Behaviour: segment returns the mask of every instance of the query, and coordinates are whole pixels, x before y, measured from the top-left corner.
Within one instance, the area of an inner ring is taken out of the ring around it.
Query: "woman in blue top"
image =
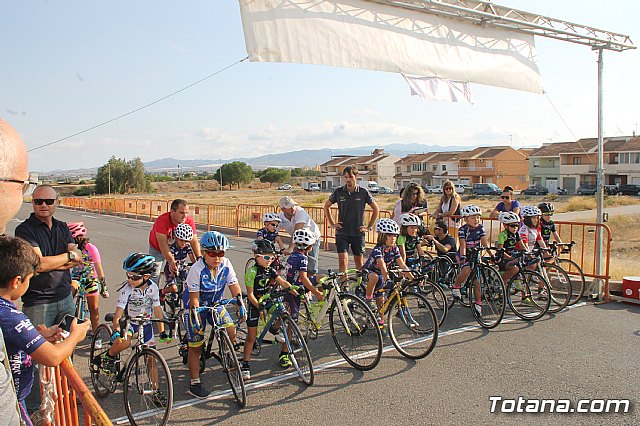
[[[520,203],[513,198],[513,188],[510,186],[505,186],[502,193],[500,197],[502,201],[498,204],[490,214],[490,218],[498,218],[500,213],[510,211],[520,215]]]

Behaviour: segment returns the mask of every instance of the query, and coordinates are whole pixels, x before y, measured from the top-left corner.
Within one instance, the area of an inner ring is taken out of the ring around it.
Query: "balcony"
[[[474,167],[458,167],[458,176],[496,176],[495,167],[478,167],[472,166]]]
[[[560,165],[560,174],[566,175],[569,174],[592,174],[596,172],[597,167],[595,164],[573,165],[565,164]]]

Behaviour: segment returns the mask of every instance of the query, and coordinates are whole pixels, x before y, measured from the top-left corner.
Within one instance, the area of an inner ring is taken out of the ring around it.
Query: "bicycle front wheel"
[[[480,290],[481,298],[480,302],[481,310],[480,314],[475,308],[471,309],[478,324],[485,328],[490,329],[496,327],[501,321],[504,315],[506,305],[505,301],[506,297],[503,281],[498,271],[487,265],[479,265]],[[475,302],[475,290],[472,285],[469,291],[469,298],[472,307]],[[474,285],[476,280],[474,278]]]
[[[314,373],[312,361],[306,342],[297,326],[288,314],[285,314],[280,317],[282,330],[288,350],[290,359],[301,380],[308,385],[312,385],[314,381]]]
[[[360,298],[349,294],[339,294],[332,304],[329,314],[329,321],[332,338],[339,352],[346,361],[356,369],[365,371],[375,368],[381,359],[383,343],[380,328],[373,313]]]
[[[173,398],[173,387],[171,375],[167,363],[159,352],[152,348],[144,348],[133,355],[127,366],[124,379],[124,403],[127,416],[131,425],[166,425],[172,410]]]
[[[424,278],[418,287],[419,291],[430,303],[438,319],[438,325],[441,326],[446,318],[449,307],[449,303],[446,295],[443,289],[437,284],[436,284],[431,280]]]
[[[237,403],[241,408],[246,406],[247,398],[245,386],[240,367],[240,364],[230,338],[226,331],[227,330],[220,330],[218,343],[220,351],[220,361],[227,376],[230,385]]]
[[[555,313],[559,312],[569,304],[572,294],[572,284],[570,278],[564,269],[555,264],[547,263],[543,263],[542,266],[544,268],[545,274],[544,275],[548,282],[550,287],[551,297],[551,302],[548,312]]]
[[[420,359],[429,355],[436,345],[438,334],[438,324],[436,314],[426,298],[420,294],[408,291],[402,291],[399,297],[393,296],[387,311],[387,319],[389,334],[395,348],[404,356],[411,359]]]
[[[569,259],[559,258],[558,261],[560,265],[569,275],[571,280],[572,288],[572,295],[568,305],[573,305],[581,300],[584,294],[586,283],[585,277],[583,272],[579,265],[575,262]]]
[[[525,320],[530,321],[536,320],[542,317],[548,310],[550,305],[549,290],[549,285],[545,279],[537,272],[529,270],[523,270],[511,278],[507,286],[507,301],[512,311],[519,317]],[[547,297],[543,296],[544,291],[538,292],[541,288],[546,291]],[[537,296],[537,292],[541,293]]]
[[[110,340],[112,333],[111,327],[107,324],[100,324],[96,330],[92,339],[89,360],[89,368],[92,382],[95,392],[98,397],[104,397],[115,391],[117,383],[117,372],[111,372],[102,367],[102,357],[108,350],[110,346]]]

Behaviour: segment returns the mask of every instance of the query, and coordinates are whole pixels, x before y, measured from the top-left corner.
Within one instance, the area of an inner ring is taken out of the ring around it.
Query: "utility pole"
[[[179,164],[177,165],[178,169],[178,181],[182,180],[181,179],[181,169]]]
[[[597,190],[596,194],[597,200],[597,224],[604,224],[603,204],[604,198],[604,181],[605,177],[603,155],[603,48],[601,47],[596,49],[598,54],[597,78],[598,84],[598,100],[597,104],[598,134],[597,144],[598,148],[597,155],[597,161],[596,184]],[[598,276],[602,275],[603,247],[603,236],[602,227],[596,228],[595,266],[595,272]],[[602,300],[603,296],[604,284],[602,279],[598,278],[593,281],[593,290],[591,295],[595,299]]]
[[[223,185],[222,170],[222,159],[220,159],[219,176],[220,174],[220,191],[224,190],[223,189]]]
[[[108,192],[109,196],[111,192],[111,180],[110,165],[110,161],[108,164]]]

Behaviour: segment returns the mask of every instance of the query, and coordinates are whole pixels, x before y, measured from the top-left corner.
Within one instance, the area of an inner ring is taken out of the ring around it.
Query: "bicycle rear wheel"
[[[418,287],[419,291],[430,303],[438,319],[438,325],[441,326],[446,318],[448,311],[449,302],[445,293],[442,288],[431,280],[424,278]]]
[[[402,291],[399,299],[395,295],[389,306],[387,312],[387,320],[390,337],[395,348],[404,356],[411,359],[421,359],[430,354],[436,344],[438,335],[438,324],[436,314],[426,298],[420,294],[408,291]]]
[[[551,297],[549,312],[554,313],[560,312],[562,310],[569,304],[572,293],[572,284],[570,278],[564,269],[555,264],[549,263],[543,263],[542,266],[545,271],[544,275],[550,285]]]
[[[571,280],[572,288],[572,295],[568,305],[573,305],[581,300],[584,294],[586,283],[585,277],[583,272],[579,265],[575,262],[569,259],[562,258],[558,258],[557,260],[562,268],[569,274]]]
[[[525,320],[530,321],[536,320],[540,318],[548,311],[550,303],[550,298],[546,297],[544,301],[533,295],[542,287],[549,295],[549,286],[546,280],[537,272],[529,270],[522,270],[511,278],[507,287],[507,301],[512,311],[519,317]]]
[[[356,369],[365,371],[375,368],[381,359],[383,344],[381,330],[374,315],[361,299],[353,295],[340,293],[330,307],[329,318],[329,323],[332,337],[338,351],[347,362]]]
[[[314,381],[314,373],[312,361],[306,342],[297,326],[288,314],[284,314],[280,316],[282,332],[289,352],[288,355],[294,367],[302,381],[308,385],[312,385]]]
[[[115,391],[117,383],[117,372],[107,373],[102,370],[102,355],[106,353],[110,346],[110,340],[112,333],[111,327],[107,324],[100,324],[97,328],[92,339],[89,360],[89,368],[92,382],[96,395],[101,398],[106,396]]]
[[[173,387],[171,375],[167,363],[159,352],[152,348],[145,348],[133,355],[127,366],[124,378],[124,396],[125,410],[131,425],[166,425],[172,410],[173,398]]]
[[[486,265],[479,265],[480,270],[481,315],[475,309],[471,309],[478,324],[485,328],[490,329],[496,327],[501,321],[504,315],[506,305],[505,301],[506,297],[503,281],[499,273],[493,267]],[[472,306],[475,301],[475,293],[472,286],[469,290],[469,299]]]
[[[245,386],[237,356],[229,336],[224,329],[219,331],[219,336],[218,341],[220,353],[220,361],[227,376],[230,385],[237,403],[241,408],[246,406],[247,398]]]

